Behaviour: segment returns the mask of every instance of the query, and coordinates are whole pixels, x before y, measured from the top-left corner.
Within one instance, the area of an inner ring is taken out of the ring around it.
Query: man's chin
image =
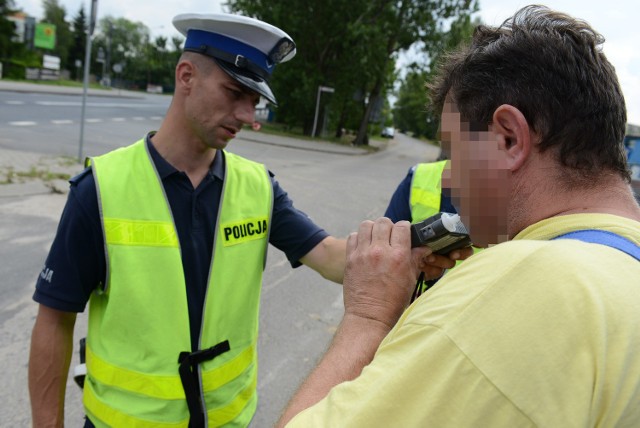
[[[228,139],[218,138],[208,144],[209,147],[216,150],[220,150],[225,149],[231,140],[232,139]]]

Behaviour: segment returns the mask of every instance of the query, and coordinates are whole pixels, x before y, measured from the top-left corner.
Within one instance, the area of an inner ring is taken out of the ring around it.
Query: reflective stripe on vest
[[[107,243],[114,245],[128,245],[133,246],[138,245],[151,247],[156,246],[179,247],[179,241],[172,223],[164,223],[148,221],[136,221],[105,218],[103,221],[104,230]]]
[[[96,426],[188,426],[189,415],[178,371],[179,352],[191,350],[188,310],[179,241],[168,202],[145,143],[141,141],[92,160],[105,239],[107,266],[107,283],[103,292],[93,292],[90,301],[87,347],[87,374],[84,399],[85,408]],[[199,349],[205,349],[225,340],[229,341],[231,350],[200,365],[199,373],[210,426],[246,426],[255,412],[256,404],[258,305],[272,209],[272,184],[264,166],[220,150],[217,154],[225,157],[225,178],[214,237],[213,256],[204,308]]]
[[[447,160],[430,163],[422,163],[417,165],[413,173],[411,185],[410,201],[412,217],[412,222],[419,222],[440,212],[441,200],[441,189],[442,173],[446,165]]]
[[[151,428],[188,427],[189,418],[174,422],[151,420],[136,418],[112,408],[99,400],[91,385],[85,388],[83,400],[87,409],[87,413],[98,428],[103,427]],[[257,379],[255,377],[252,382],[237,395],[227,406],[207,411],[208,421],[209,427],[217,427],[227,425],[232,422],[237,426],[247,426],[251,419],[252,414],[245,420],[239,421],[237,415],[241,413],[244,408],[251,407],[255,408],[257,399],[255,392]],[[93,412],[104,415],[101,421]]]

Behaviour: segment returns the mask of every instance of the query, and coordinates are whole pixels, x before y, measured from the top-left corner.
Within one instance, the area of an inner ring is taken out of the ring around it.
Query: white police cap
[[[260,94],[273,103],[277,103],[274,94],[267,83],[277,64],[292,59],[296,52],[295,43],[285,32],[278,28],[259,20],[239,15],[227,14],[180,14],[173,18],[173,24],[180,33],[186,36],[184,50],[203,54],[212,57],[223,70],[240,83]]]

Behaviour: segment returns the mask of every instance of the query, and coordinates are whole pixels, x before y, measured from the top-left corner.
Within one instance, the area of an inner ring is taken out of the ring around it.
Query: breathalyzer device
[[[411,225],[411,243],[412,247],[427,246],[432,249],[433,253],[444,255],[456,249],[462,248],[471,245],[471,241],[468,233],[458,214],[441,212],[420,222]]]

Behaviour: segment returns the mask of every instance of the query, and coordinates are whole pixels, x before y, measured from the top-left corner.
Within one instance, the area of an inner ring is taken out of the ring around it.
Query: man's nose
[[[244,124],[252,124],[255,120],[255,106],[252,101],[247,100],[240,103],[236,111],[236,115],[237,119],[241,121]]]

